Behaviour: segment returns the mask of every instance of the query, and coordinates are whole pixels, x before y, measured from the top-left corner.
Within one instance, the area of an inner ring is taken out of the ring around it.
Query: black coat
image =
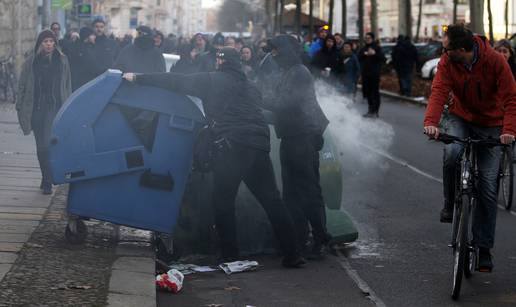
[[[71,43],[66,47],[69,54],[69,59],[71,72],[72,86],[72,90],[74,91],[83,85],[92,80],[104,72],[104,69],[101,64],[97,59],[95,52],[95,46],[92,44],[79,41],[75,41],[77,42]]]
[[[361,67],[361,72],[363,77],[379,77],[381,72],[381,68],[386,59],[380,47],[376,43],[372,43],[374,44],[364,46],[359,52],[358,55]],[[374,49],[376,55],[369,56],[364,53],[370,48]]]
[[[339,64],[339,55],[336,48],[329,49],[325,46],[315,55],[311,63],[313,70],[314,75],[320,77],[323,70],[327,67],[331,68],[331,75],[335,75],[336,70]]]
[[[160,50],[154,47],[143,49],[135,44],[131,44],[122,49],[118,57],[113,66],[118,69],[124,72],[148,73],[157,72],[166,72],[166,67],[165,60]]]
[[[411,42],[407,41],[399,41],[393,49],[392,56],[392,60],[395,70],[400,74],[407,74],[412,73],[416,64],[418,60],[418,53],[416,48]]]
[[[115,40],[109,38],[105,36],[97,36],[95,43],[95,56],[99,66],[103,72],[113,67],[114,62],[118,55],[119,51],[119,46]]]
[[[208,119],[215,121],[216,135],[242,145],[265,151],[270,151],[270,144],[269,129],[260,108],[262,102],[260,92],[246,77],[242,70],[224,69],[222,71],[197,73],[188,75],[171,73],[137,75],[136,82],[143,85],[155,86],[171,90],[182,94],[195,96],[201,99]]]
[[[329,122],[318,103],[315,91],[314,80],[309,70],[302,62],[297,50],[298,46],[292,46],[293,42],[287,35],[281,35],[274,38],[272,42],[278,51],[278,55],[274,58],[283,71],[279,82],[276,88],[274,97],[267,101],[266,108],[274,112],[276,117],[275,127],[277,135],[282,139],[305,134],[322,134],[326,128]]]

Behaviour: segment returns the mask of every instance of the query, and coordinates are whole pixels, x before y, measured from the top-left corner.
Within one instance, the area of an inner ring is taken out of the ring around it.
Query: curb
[[[385,97],[401,100],[405,102],[411,103],[417,105],[423,106],[427,106],[429,100],[423,97],[411,97],[403,96],[393,92],[381,89],[380,90],[380,94]],[[357,88],[361,89],[363,85],[359,84],[358,83]]]
[[[150,242],[151,233],[147,231],[136,230],[126,227],[120,226],[119,233],[120,233],[119,242],[116,251],[117,259],[113,264],[111,271],[111,276],[109,286],[108,302],[107,306],[112,307],[156,307],[155,272],[155,255]]]

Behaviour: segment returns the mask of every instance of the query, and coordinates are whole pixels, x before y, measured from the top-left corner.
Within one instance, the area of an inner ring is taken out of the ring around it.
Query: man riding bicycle
[[[438,138],[440,132],[439,125],[444,106],[448,101],[450,93],[453,99],[449,106],[449,115],[443,124],[446,133],[462,138],[471,137],[480,139],[491,138],[499,138],[502,143],[507,144],[514,142],[516,131],[516,85],[507,61],[490,46],[488,40],[484,37],[476,35],[462,25],[450,25],[444,34],[443,41],[443,54],[438,65],[438,70],[433,83],[424,121],[424,132],[432,138]],[[473,245],[479,248],[478,264],[480,271],[491,271],[493,267],[490,250],[494,244],[497,208],[497,190],[500,156],[500,147],[480,147],[478,153],[479,184],[478,185],[479,197],[473,220]],[[445,146],[443,166],[444,206],[439,217],[442,223],[451,223],[453,217],[454,189],[456,170],[463,148],[460,144],[453,143]]]

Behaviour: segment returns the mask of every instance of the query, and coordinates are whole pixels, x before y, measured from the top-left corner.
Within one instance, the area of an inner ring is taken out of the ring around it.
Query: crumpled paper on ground
[[[258,262],[254,261],[244,260],[246,261],[238,261],[220,264],[219,267],[228,275],[230,275],[234,273],[242,272],[255,270],[258,266]]]

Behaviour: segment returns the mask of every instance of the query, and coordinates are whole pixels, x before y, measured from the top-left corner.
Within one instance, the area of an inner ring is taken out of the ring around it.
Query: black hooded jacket
[[[314,81],[312,75],[306,66],[302,64],[297,43],[293,38],[287,35],[279,35],[270,42],[272,46],[279,53],[275,56],[275,60],[282,70],[282,75],[275,92],[275,97],[266,103],[266,108],[274,112],[276,116],[275,128],[278,137],[283,138],[313,133],[318,134],[322,134],[326,128],[329,122],[318,103],[315,92]]]
[[[363,46],[363,48],[359,50],[358,57],[360,62],[362,73],[361,71],[363,77],[379,77],[381,72],[381,68],[386,59],[379,45],[374,43]],[[375,55],[365,55],[365,52],[370,48],[375,51]]]
[[[160,50],[154,46],[152,37],[148,38],[143,38],[149,40],[148,42],[142,41],[142,38],[137,38],[135,39],[135,43],[127,46],[122,49],[113,66],[115,68],[125,72],[149,73],[156,72],[166,72],[166,67],[165,60]]]
[[[118,55],[119,49],[118,45],[115,40],[111,39],[104,35],[96,36],[95,46],[94,50],[96,59],[103,72],[113,67],[114,62]]]
[[[262,102],[260,92],[246,77],[239,66],[225,65],[220,70],[213,72],[204,72],[187,75],[183,74],[169,73],[147,74],[137,75],[136,82],[143,85],[156,86],[179,93],[198,97],[202,100],[207,119],[215,121],[215,131],[218,136],[242,145],[269,152],[270,146],[269,129],[260,108]]]

